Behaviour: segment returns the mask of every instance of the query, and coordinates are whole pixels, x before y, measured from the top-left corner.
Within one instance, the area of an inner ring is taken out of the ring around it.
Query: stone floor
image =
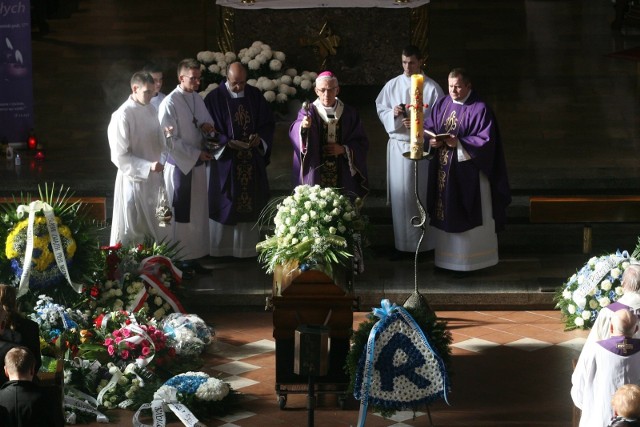
[[[585,331],[564,332],[556,311],[468,311],[437,311],[439,319],[447,322],[453,337],[451,391],[448,405],[442,400],[415,413],[400,410],[391,420],[369,411],[366,425],[372,427],[438,426],[446,427],[474,425],[480,427],[510,426],[537,427],[566,427],[571,425],[573,406],[569,395],[572,360],[577,357],[586,337]],[[307,383],[305,377],[291,384],[276,384],[275,379],[275,343],[272,337],[271,313],[255,311],[230,312],[223,310],[208,310],[201,315],[216,327],[217,339],[207,352],[204,371],[228,381],[241,395],[240,403],[234,412],[225,417],[207,420],[205,425],[225,427],[252,427],[309,426],[309,413],[307,409]],[[336,394],[320,393],[313,415],[314,426],[321,427],[356,426],[360,404],[350,396],[347,400],[344,409],[340,409]],[[130,425],[132,412],[123,410],[108,412],[112,423],[123,426]],[[293,390],[298,392],[288,394],[284,410],[280,410],[276,385],[282,390]],[[365,317],[366,313],[354,313],[354,329]],[[181,422],[174,420],[169,426],[180,426]],[[150,423],[150,417],[141,421]]]

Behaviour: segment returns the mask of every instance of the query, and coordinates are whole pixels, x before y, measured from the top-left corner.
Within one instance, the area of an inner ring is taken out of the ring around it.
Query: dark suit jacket
[[[56,403],[60,403],[59,399],[52,399],[42,388],[30,381],[7,381],[0,389],[0,405],[6,412],[0,410],[4,424],[0,424],[15,427],[60,427],[64,425],[64,418],[61,405],[60,407]]]

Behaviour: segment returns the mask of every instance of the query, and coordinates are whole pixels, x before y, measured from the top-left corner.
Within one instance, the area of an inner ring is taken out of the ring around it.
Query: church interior
[[[473,86],[493,108],[500,126],[513,199],[506,229],[499,234],[500,264],[463,275],[434,269],[432,253],[413,259],[389,260],[393,242],[390,208],[386,204],[386,134],[376,115],[374,101],[384,82],[343,85],[339,98],[358,109],[370,140],[369,167],[371,191],[363,209],[373,228],[365,261],[365,272],[355,278],[356,309],[353,328],[385,297],[401,305],[416,286],[451,331],[454,373],[449,405],[440,401],[417,413],[398,413],[392,420],[370,414],[367,426],[467,425],[488,426],[572,426],[573,407],[569,393],[572,359],[577,358],[587,332],[565,330],[558,310],[554,310],[553,293],[593,255],[635,249],[640,235],[640,220],[632,215],[603,222],[564,223],[551,217],[534,222],[529,214],[531,197],[563,197],[638,196],[640,175],[636,150],[640,148],[640,119],[638,97],[640,86],[640,53],[632,51],[640,44],[640,28],[627,21],[618,30],[610,27],[616,13],[610,0],[579,2],[568,0],[430,0],[426,73],[446,89],[446,75],[452,67],[465,67],[473,76]],[[116,169],[110,160],[106,129],[111,115],[129,94],[128,79],[148,61],[159,62],[165,70],[163,92],[168,93],[176,86],[175,63],[204,50],[217,50],[220,11],[212,0],[120,1],[76,0],[69,11],[48,16],[46,31],[33,28],[32,39],[35,133],[44,147],[45,160],[37,161],[25,150],[21,166],[0,162],[0,197],[35,191],[45,182],[67,185],[80,197],[105,197],[109,221]],[[306,395],[291,395],[285,409],[279,408],[274,386],[274,346],[270,313],[264,303],[271,294],[272,278],[253,260],[211,262],[209,273],[192,278],[185,305],[216,326],[217,339],[207,357],[209,371],[226,378],[243,394],[240,412],[209,422],[213,426],[302,426],[307,424]],[[273,195],[290,194],[291,148],[287,136],[290,118],[278,121],[272,159],[268,172]],[[349,399],[342,409],[331,394],[320,395],[314,417],[317,426],[355,426],[358,413],[357,401]],[[265,26],[260,34],[253,28],[236,29],[248,37],[272,44]],[[387,35],[370,28],[359,35],[370,39],[372,48]],[[585,225],[589,225],[592,245],[586,252],[583,243]],[[118,425],[129,425],[130,413],[121,410]],[[400,53],[402,46],[397,46],[397,66],[389,78],[401,73]],[[296,40],[296,27],[282,29]],[[296,57],[287,57],[287,62],[295,67]],[[356,67],[371,67],[354,59]]]

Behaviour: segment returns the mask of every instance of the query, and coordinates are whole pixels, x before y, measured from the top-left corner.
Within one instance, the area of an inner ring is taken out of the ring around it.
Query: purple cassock
[[[343,108],[337,124],[336,133],[336,143],[345,146],[349,153],[349,158],[346,154],[337,156],[323,156],[323,147],[327,142],[327,125],[317,112],[318,104],[313,103],[308,113],[302,108],[298,114],[296,121],[292,123],[289,134],[293,147],[293,162],[292,181],[294,186],[303,184],[318,185],[325,187],[333,187],[341,189],[342,193],[352,198],[359,197],[364,198],[368,193],[368,177],[366,159],[369,143],[357,111],[353,108],[342,103]],[[311,118],[311,127],[301,134],[301,122],[307,113]]]
[[[490,108],[472,91],[464,104],[457,104],[448,96],[438,99],[425,121],[424,127],[438,134],[447,133],[457,136],[462,146],[470,154],[471,160],[459,162],[455,150],[445,146],[437,150],[436,155],[430,160],[427,205],[432,225],[446,232],[460,233],[482,225],[482,214],[480,192],[480,171],[484,172],[490,183],[493,215],[496,231],[503,230],[506,220],[506,208],[511,203],[511,198],[503,149],[496,120]]]
[[[232,98],[224,83],[207,95],[204,102],[214,121],[216,129],[219,133],[219,144],[226,146],[230,140],[239,140],[248,142],[249,136],[257,133],[267,146],[267,150],[263,152],[262,144],[251,149],[239,151],[227,146],[220,156],[210,162],[209,195],[209,218],[224,225],[235,225],[242,222],[255,222],[270,198],[266,167],[269,163],[275,127],[275,122],[271,109],[258,88],[246,85],[243,98]]]

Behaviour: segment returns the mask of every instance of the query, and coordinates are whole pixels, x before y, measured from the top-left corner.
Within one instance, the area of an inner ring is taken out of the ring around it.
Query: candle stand
[[[420,199],[418,188],[418,162],[432,158],[431,147],[429,147],[429,152],[423,152],[422,158],[411,158],[411,152],[403,153],[403,156],[414,162],[414,191],[418,211],[418,215],[411,218],[411,223],[413,227],[420,228],[421,234],[416,249],[414,260],[414,292],[403,302],[403,307],[419,310],[424,310],[427,312],[432,312],[424,296],[419,292],[418,281],[418,258],[420,247],[425,236],[427,224],[426,225],[427,217],[426,211]]]

